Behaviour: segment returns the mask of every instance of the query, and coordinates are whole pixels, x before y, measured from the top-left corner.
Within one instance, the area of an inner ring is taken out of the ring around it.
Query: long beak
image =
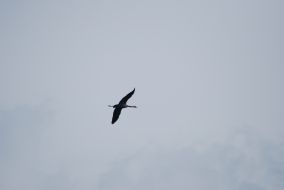
[[[112,107],[114,106],[108,105],[108,107]]]

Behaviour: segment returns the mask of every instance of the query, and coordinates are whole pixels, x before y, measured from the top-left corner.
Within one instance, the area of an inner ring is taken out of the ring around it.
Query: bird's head
[[[118,105],[114,105],[112,106],[113,105],[108,105],[108,107],[116,108],[117,106]]]

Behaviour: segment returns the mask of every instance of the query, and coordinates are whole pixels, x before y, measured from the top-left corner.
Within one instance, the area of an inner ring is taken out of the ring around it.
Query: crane
[[[122,109],[125,108],[129,107],[132,108],[137,108],[136,106],[132,106],[128,105],[127,104],[128,99],[130,99],[134,93],[135,91],[135,87],[133,90],[124,97],[122,98],[118,104],[111,106],[110,104],[109,107],[113,107],[114,109],[113,113],[112,122],[110,123],[114,124],[118,119],[120,115]]]

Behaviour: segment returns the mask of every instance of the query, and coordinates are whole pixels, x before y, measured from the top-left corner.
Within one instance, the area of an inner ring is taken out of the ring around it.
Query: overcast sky
[[[7,190],[146,190],[190,190],[284,190],[284,19],[284,3],[280,0],[190,0],[186,1],[160,0],[58,0],[40,1],[0,0],[0,189]],[[106,106],[117,102],[135,87],[136,91],[128,103],[139,107],[136,109],[124,109],[116,124],[111,126],[112,109]]]

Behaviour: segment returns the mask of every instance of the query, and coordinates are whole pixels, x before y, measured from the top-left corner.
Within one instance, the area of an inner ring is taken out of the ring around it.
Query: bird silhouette
[[[109,107],[113,107],[114,109],[113,113],[112,122],[110,123],[114,124],[118,119],[120,115],[122,109],[125,108],[129,107],[132,108],[136,108],[138,107],[134,106],[127,105],[127,101],[131,98],[135,91],[135,87],[132,91],[126,95],[126,96],[122,98],[118,104],[111,106],[110,104]]]

